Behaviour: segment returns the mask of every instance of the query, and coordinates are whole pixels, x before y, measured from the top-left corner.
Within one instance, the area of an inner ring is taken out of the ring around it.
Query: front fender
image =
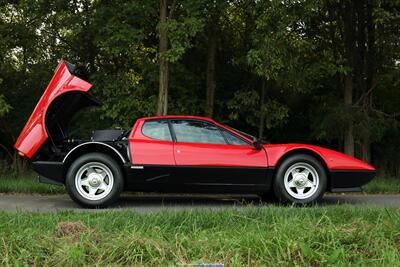
[[[305,153],[313,155],[323,161],[327,169],[329,179],[328,190],[334,192],[340,192],[361,191],[361,187],[370,181],[375,176],[376,172],[375,168],[369,164],[358,159],[336,151],[312,145],[296,144],[284,144],[280,145],[265,145],[264,147],[267,152],[269,165],[271,167],[278,167],[283,158],[296,152],[301,153]]]
[[[375,171],[375,168],[369,164],[360,160],[345,154],[329,149],[317,146],[312,145],[300,144],[277,144],[273,145],[264,145],[264,147],[267,152],[268,158],[268,162],[270,167],[275,167],[284,156],[290,153],[293,153],[297,151],[300,153],[306,151],[310,152],[317,155],[322,159],[329,170],[358,170]]]

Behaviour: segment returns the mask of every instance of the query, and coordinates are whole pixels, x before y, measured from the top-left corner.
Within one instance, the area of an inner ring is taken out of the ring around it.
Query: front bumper
[[[65,172],[63,162],[43,161],[36,161],[32,163],[33,170],[38,173],[40,177],[39,181],[43,183],[56,184],[61,185],[65,184]]]
[[[330,192],[361,192],[361,187],[371,181],[376,175],[376,171],[372,170],[330,170]]]

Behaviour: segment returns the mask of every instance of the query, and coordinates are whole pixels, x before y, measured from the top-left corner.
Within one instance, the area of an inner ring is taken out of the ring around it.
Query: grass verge
[[[221,263],[231,266],[400,266],[400,210],[364,207],[336,206],[323,208],[319,207],[300,208],[286,207],[250,207],[243,210],[167,212],[143,214],[127,211],[111,211],[80,213],[66,212],[56,213],[0,212],[0,265],[80,266],[84,265],[97,266],[119,265],[128,266],[167,266],[194,263]]]
[[[388,177],[378,177],[374,179],[369,183],[363,187],[363,191],[367,193],[371,193],[375,194],[380,193],[400,193],[400,178]]]
[[[49,194],[55,194],[66,193],[64,186],[51,185],[47,184],[40,183],[38,176],[32,172],[28,172],[23,174],[18,175],[14,174],[4,175],[6,174],[0,175],[0,193],[26,193]]]

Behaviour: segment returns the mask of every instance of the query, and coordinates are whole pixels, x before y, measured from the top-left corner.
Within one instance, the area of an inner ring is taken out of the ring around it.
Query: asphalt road
[[[148,194],[144,195],[130,194],[125,194],[121,196],[121,199],[111,208],[121,210],[134,210],[138,212],[155,212],[161,210],[175,211],[180,210],[205,209],[219,210],[227,208],[241,208],[250,204],[255,206],[266,205],[277,205],[273,203],[261,203],[256,196],[246,195],[241,196],[211,195],[168,195]],[[41,211],[45,212],[50,211],[72,210],[79,211],[86,211],[86,209],[82,209],[70,199],[68,195],[41,195],[19,194],[0,194],[0,210],[7,211],[16,211],[20,210],[29,211]],[[323,199],[319,205],[323,206],[348,204],[353,205],[366,205],[382,207],[395,207],[400,208],[400,195],[387,195],[339,194],[327,194]]]

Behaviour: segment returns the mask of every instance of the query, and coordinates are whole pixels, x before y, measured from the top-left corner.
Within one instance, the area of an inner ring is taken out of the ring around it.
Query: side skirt
[[[274,169],[266,167],[252,167],[188,166],[158,165],[139,165],[125,164],[124,169],[126,177],[127,189],[136,191],[167,192],[187,192],[212,193],[216,192],[221,193],[259,193],[268,191],[271,185]]]

